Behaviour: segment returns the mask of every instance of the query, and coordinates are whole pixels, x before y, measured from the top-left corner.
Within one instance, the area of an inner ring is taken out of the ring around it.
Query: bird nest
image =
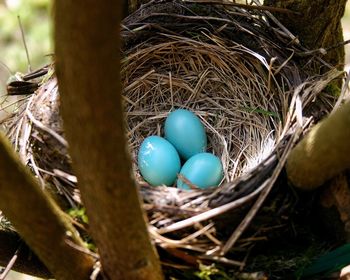
[[[323,75],[310,76],[302,68],[303,63],[327,65],[319,57],[305,57],[305,50],[291,33],[287,30],[267,11],[255,6],[216,5],[197,2],[166,1],[147,4],[124,20],[121,30],[122,45],[121,73],[123,89],[126,134],[133,162],[133,170],[140,189],[149,221],[150,235],[158,246],[189,263],[196,259],[217,261],[232,265],[242,266],[243,262],[229,258],[233,248],[256,242],[254,238],[242,240],[242,235],[258,212],[262,208],[284,165],[288,153],[303,132],[320,118],[319,112],[329,113],[336,100],[333,96],[321,91],[333,80],[339,78],[342,73],[333,69]],[[43,187],[60,194],[64,209],[81,207],[79,192],[76,188],[77,179],[72,172],[61,120],[59,113],[59,94],[55,77],[49,66],[24,76],[21,80],[9,84],[10,94],[34,93],[19,100],[16,113],[2,123],[9,137],[25,164],[29,166]],[[143,139],[151,135],[163,135],[163,125],[168,113],[177,108],[185,108],[195,113],[205,126],[208,138],[208,151],[220,157],[224,170],[224,180],[218,188],[183,190],[165,186],[151,187],[140,176],[136,161],[138,150]],[[44,74],[44,79],[37,77]]]

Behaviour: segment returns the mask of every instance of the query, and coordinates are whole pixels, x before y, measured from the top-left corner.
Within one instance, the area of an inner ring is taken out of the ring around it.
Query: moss
[[[233,271],[221,266],[216,264],[212,264],[206,265],[200,263],[198,269],[174,269],[164,268],[165,276],[166,274],[166,279],[177,280],[237,280],[242,279]]]
[[[206,265],[200,264],[199,267],[199,271],[198,271],[193,274],[199,278],[199,279],[204,280],[211,280],[215,279],[222,280],[228,280],[233,278],[229,277],[227,273],[219,268],[214,264],[210,265]]]
[[[324,90],[325,93],[328,94],[329,94],[335,97],[339,97],[341,92],[341,90],[338,84],[336,83],[329,83]]]
[[[79,222],[84,224],[88,224],[88,217],[87,215],[84,207],[80,208],[73,208],[69,210],[68,209],[68,214],[74,219],[75,219]]]

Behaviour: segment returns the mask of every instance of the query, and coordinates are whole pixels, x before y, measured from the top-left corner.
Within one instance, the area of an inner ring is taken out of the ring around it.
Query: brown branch
[[[345,40],[347,41],[339,42],[329,47],[325,48],[321,48],[313,50],[296,53],[297,56],[306,57],[304,56],[320,55],[326,55],[328,51],[341,47],[343,47],[348,44],[350,44],[350,40]]]
[[[131,176],[131,163],[127,152],[124,131],[120,78],[119,34],[121,11],[118,1],[76,0],[78,1],[57,1],[55,7],[55,15],[56,69],[60,91],[65,132],[67,137],[81,195],[89,217],[89,223],[92,236],[98,247],[103,271],[109,279],[162,279],[159,261],[150,241],[136,186]]]
[[[324,120],[312,128],[311,130],[297,146],[293,149],[288,158],[286,167],[289,178],[294,185],[305,190],[311,190],[320,186],[327,180],[331,178],[350,167],[350,147],[349,143],[350,135],[350,102],[348,102]]]
[[[68,245],[65,240],[70,239],[83,247],[83,244],[76,232],[66,217],[50,197],[43,191],[27,168],[21,162],[6,139],[1,134],[0,139],[0,201],[1,209],[5,215],[12,223],[16,229],[30,247],[39,257],[57,279],[88,279],[93,267],[93,259]]]
[[[344,47],[345,45],[350,44],[350,40],[346,40],[342,42],[339,42],[329,47],[325,48],[326,51],[331,51],[329,50],[335,49],[340,47]]]

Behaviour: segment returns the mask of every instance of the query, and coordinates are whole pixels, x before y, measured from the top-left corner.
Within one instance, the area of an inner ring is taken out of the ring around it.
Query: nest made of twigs
[[[313,112],[312,107],[322,108],[327,114],[332,108],[336,98],[319,93],[329,82],[340,76],[341,72],[333,70],[321,76],[310,77],[300,66],[303,49],[283,26],[271,20],[272,15],[265,11],[232,6],[223,6],[202,3],[170,2],[154,2],[145,6],[124,20],[121,32],[123,40],[121,70],[127,136],[135,173],[149,218],[151,236],[160,247],[185,250],[199,257],[241,266],[242,262],[236,262],[223,257],[231,249],[263,203],[282,169],[288,153],[304,130],[314,123],[312,114],[304,116],[302,112]],[[208,138],[208,151],[217,155],[221,159],[224,169],[224,179],[220,187],[203,190],[198,189],[187,191],[165,186],[153,187],[144,182],[138,171],[135,159],[141,142],[149,135],[163,135],[163,124],[168,113],[177,108],[189,109],[197,115],[205,126]],[[2,124],[25,164],[29,165],[44,187],[49,185],[62,194],[71,207],[78,207],[81,203],[72,170],[59,114],[59,96],[56,80],[50,73],[35,93],[19,103],[16,113]],[[228,222],[239,225],[230,237],[219,238],[218,229],[213,219],[230,210],[244,208],[244,216],[238,220]],[[323,63],[318,57],[309,59],[311,63]]]

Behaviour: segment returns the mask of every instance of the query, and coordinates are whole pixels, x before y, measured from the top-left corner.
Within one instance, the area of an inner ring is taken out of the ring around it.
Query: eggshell
[[[175,181],[178,173],[179,173],[181,166],[179,155],[173,145],[163,138],[158,136],[150,136],[145,139],[142,143],[139,150],[138,157],[138,166],[141,174],[145,180],[153,186],[166,185],[171,186]]]
[[[192,156],[198,153],[205,152],[207,145],[207,139],[204,127],[200,120],[195,114],[190,111],[183,109],[179,109],[170,113],[165,122],[164,133],[165,131],[165,138],[171,143],[172,143],[178,152],[181,158],[187,160]]]
[[[213,186],[217,186],[223,178],[223,169],[222,164],[219,158],[212,154],[208,153],[199,153],[187,160],[181,169],[180,173],[193,184],[200,188],[205,188]],[[190,189],[188,185],[186,184],[179,178],[177,181],[177,187],[183,189]]]

